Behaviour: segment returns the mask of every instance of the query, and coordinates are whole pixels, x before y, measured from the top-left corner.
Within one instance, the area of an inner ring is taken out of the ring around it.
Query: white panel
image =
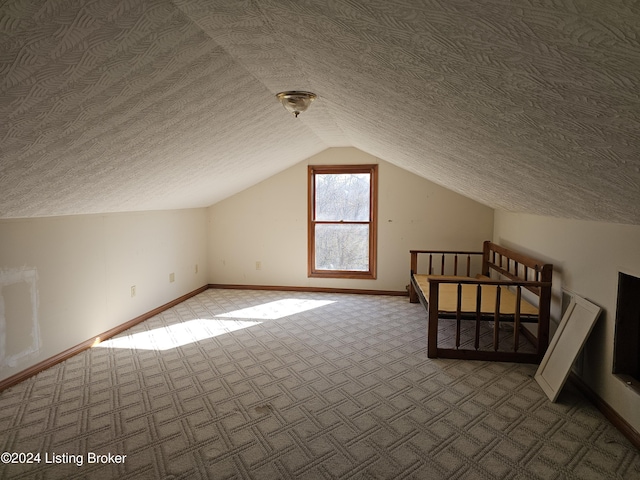
[[[555,402],[569,375],[572,365],[586,341],[600,312],[600,307],[578,296],[574,296],[571,300],[569,305],[542,361],[536,373],[535,378],[552,402]]]

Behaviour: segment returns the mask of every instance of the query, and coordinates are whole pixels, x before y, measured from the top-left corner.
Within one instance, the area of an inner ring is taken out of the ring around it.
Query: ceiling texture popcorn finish
[[[418,0],[317,1],[309,0],[105,0],[72,2],[9,0],[0,3],[0,218],[7,218],[200,207],[210,205],[330,147],[352,146],[495,208],[552,216],[640,224],[640,3],[629,0],[450,1]],[[314,91],[320,99],[298,120],[282,109],[274,94],[293,89]]]

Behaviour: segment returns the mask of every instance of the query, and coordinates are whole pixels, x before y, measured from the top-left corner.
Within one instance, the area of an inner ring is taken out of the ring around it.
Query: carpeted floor
[[[39,464],[0,464],[0,478],[210,479],[640,479],[640,453],[571,386],[565,387],[557,404],[550,403],[534,379],[535,365],[427,359],[425,309],[402,297],[221,290],[211,289],[125,332],[0,394],[0,451],[39,454]]]

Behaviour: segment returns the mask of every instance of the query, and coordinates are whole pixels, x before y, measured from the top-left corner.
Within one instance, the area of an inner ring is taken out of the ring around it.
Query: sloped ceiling
[[[422,0],[224,0],[118,0],[74,1],[9,0],[0,3],[0,218],[25,217],[197,207],[210,205],[327,148],[353,146],[495,208],[552,216],[640,224],[640,4],[630,0],[540,0],[536,1]],[[293,89],[311,90],[320,98],[296,120],[275,99],[276,92]]]

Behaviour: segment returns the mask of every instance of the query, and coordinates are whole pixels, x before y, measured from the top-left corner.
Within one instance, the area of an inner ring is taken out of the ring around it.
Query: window
[[[376,253],[377,179],[377,165],[341,165],[339,166],[309,166],[308,185],[308,273],[310,277],[356,278],[376,279]]]

